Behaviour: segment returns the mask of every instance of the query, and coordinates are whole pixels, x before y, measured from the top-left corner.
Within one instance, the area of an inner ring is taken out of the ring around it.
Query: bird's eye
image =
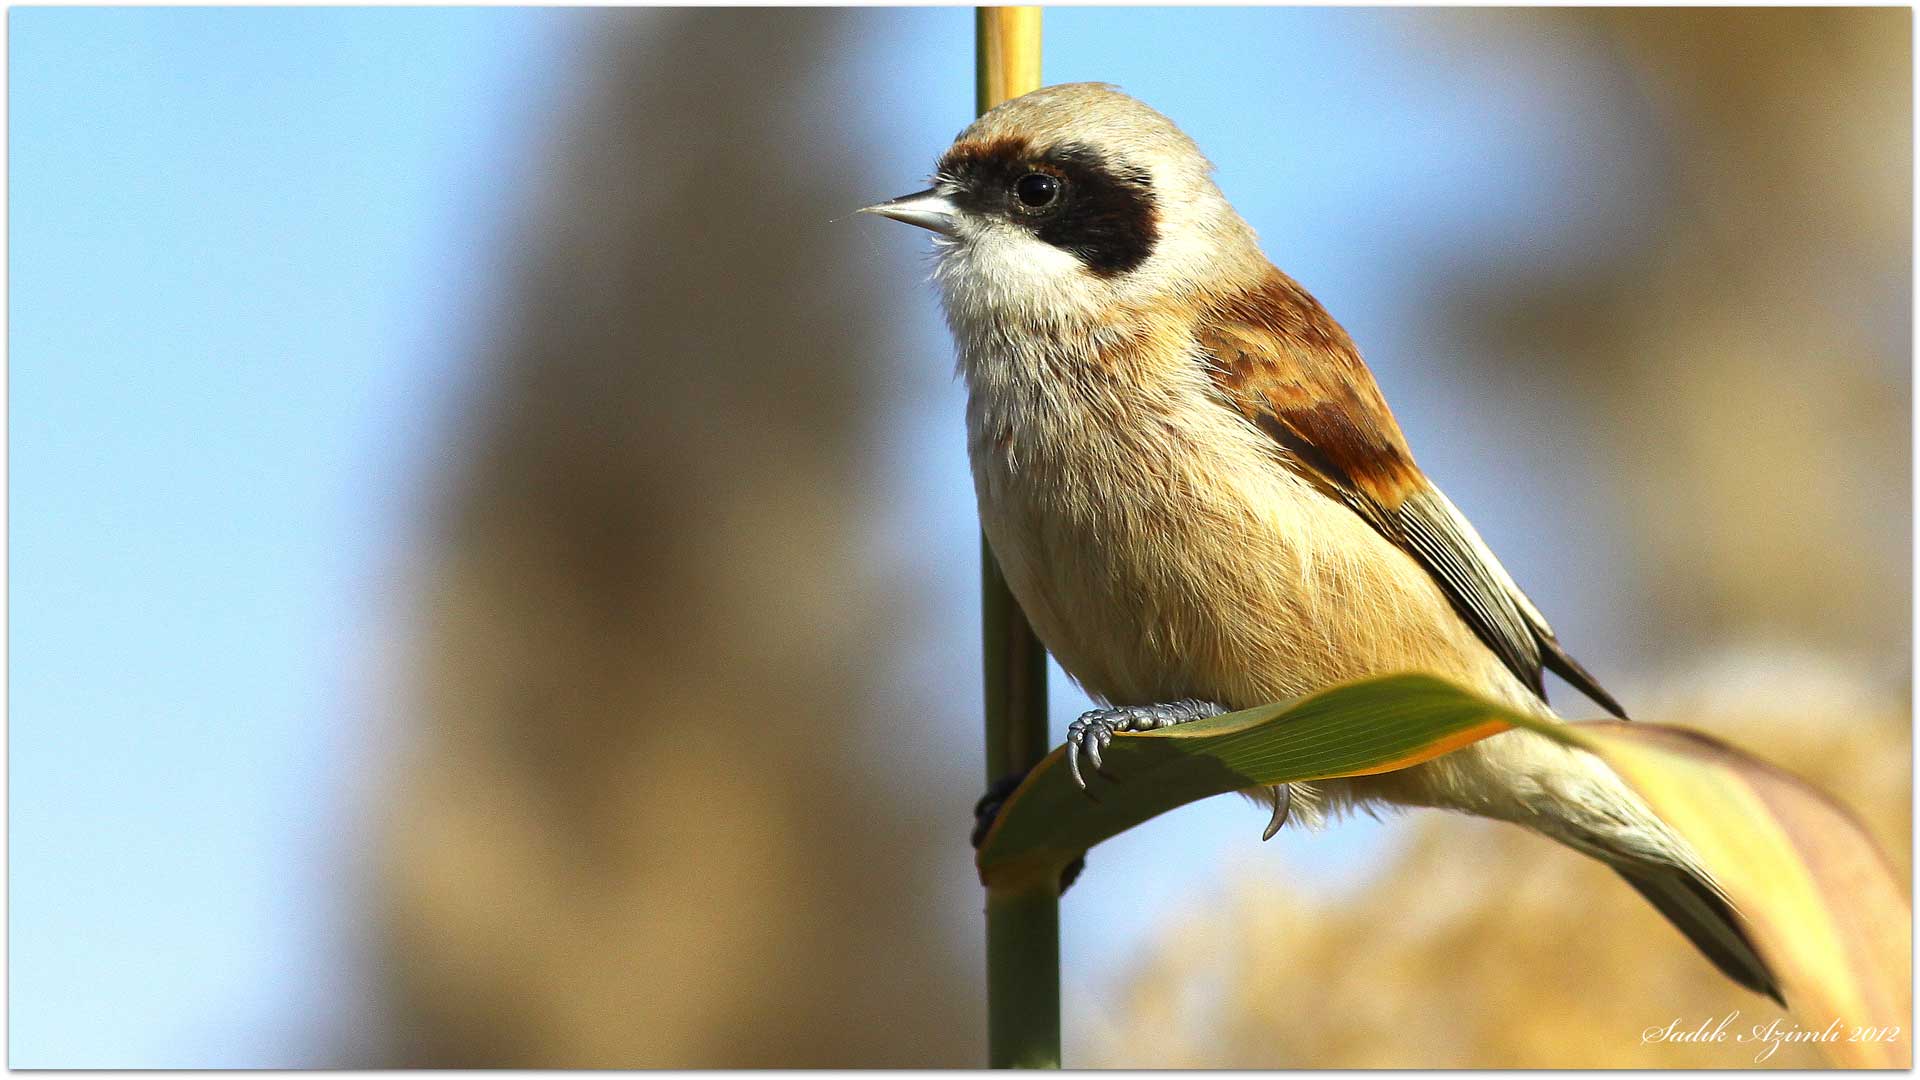
[[[1014,185],[1014,193],[1020,204],[1028,210],[1046,209],[1059,199],[1062,185],[1057,177],[1043,173],[1030,173],[1020,178]]]

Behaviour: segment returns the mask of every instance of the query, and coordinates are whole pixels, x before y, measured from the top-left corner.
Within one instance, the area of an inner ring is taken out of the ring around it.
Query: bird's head
[[[1045,319],[1100,320],[1124,311],[1193,302],[1258,276],[1266,265],[1253,236],[1211,179],[1212,166],[1189,137],[1162,114],[1105,84],[1082,83],[1048,87],[1007,102],[976,119],[941,156],[930,189],[864,209],[935,232],[938,282],[949,316],[957,325]]]

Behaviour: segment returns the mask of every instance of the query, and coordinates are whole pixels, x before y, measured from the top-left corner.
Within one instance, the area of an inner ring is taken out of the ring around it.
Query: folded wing
[[[1411,554],[1439,582],[1455,609],[1516,676],[1544,700],[1543,669],[1554,671],[1615,716],[1626,717],[1620,706],[1557,642],[1552,630],[1460,512],[1418,469],[1396,422],[1349,336],[1299,284],[1276,271],[1266,283],[1218,305],[1203,319],[1197,338],[1222,399],[1275,441],[1281,461],[1328,496],[1350,507],[1385,537]]]

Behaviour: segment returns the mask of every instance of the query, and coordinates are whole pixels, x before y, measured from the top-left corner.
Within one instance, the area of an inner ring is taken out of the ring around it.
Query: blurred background
[[[965,834],[981,786],[976,528],[951,351],[929,286],[926,237],[850,211],[919,187],[973,101],[969,10],[15,9],[9,13],[10,533],[9,1053],[12,1066],[971,1066],[984,1062],[983,922]],[[1048,81],[1111,80],[1182,123],[1275,258],[1355,334],[1421,457],[1582,659],[1641,718],[1697,725],[1802,771],[1860,813],[1904,876],[1911,870],[1911,24],[1907,10],[1054,9],[1046,15]],[[1508,826],[1434,815],[1353,821],[1260,844],[1261,810],[1222,798],[1182,809],[1099,848],[1063,905],[1070,1066],[1747,1066],[1724,1047],[1640,1043],[1644,1028],[1775,1009],[1726,982],[1605,869]],[[1088,705],[1055,671],[1056,731]],[[1818,1064],[1795,1045],[1767,1065]]]

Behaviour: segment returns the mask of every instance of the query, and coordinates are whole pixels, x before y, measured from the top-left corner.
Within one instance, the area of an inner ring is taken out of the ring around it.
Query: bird
[[[1101,705],[1069,724],[1065,756],[1077,784],[1112,738],[1301,696],[1353,679],[1411,671],[1434,673],[1508,706],[1558,722],[1543,683],[1550,670],[1621,720],[1626,711],[1570,653],[1464,516],[1421,469],[1352,337],[1305,288],[1275,266],[1214,181],[1214,165],[1171,119],[1107,83],[1071,83],[1041,88],[985,111],[939,156],[931,188],[863,209],[933,233],[933,276],[967,391],[967,446],[982,528],[1013,595],[1059,666]],[[1267,838],[1292,818],[1313,826],[1350,809],[1439,808],[1515,823],[1599,860],[1622,875],[1734,982],[1780,1000],[1777,980],[1755,949],[1740,915],[1691,848],[1597,757],[1517,728],[1400,771],[1252,790],[1271,809]]]

